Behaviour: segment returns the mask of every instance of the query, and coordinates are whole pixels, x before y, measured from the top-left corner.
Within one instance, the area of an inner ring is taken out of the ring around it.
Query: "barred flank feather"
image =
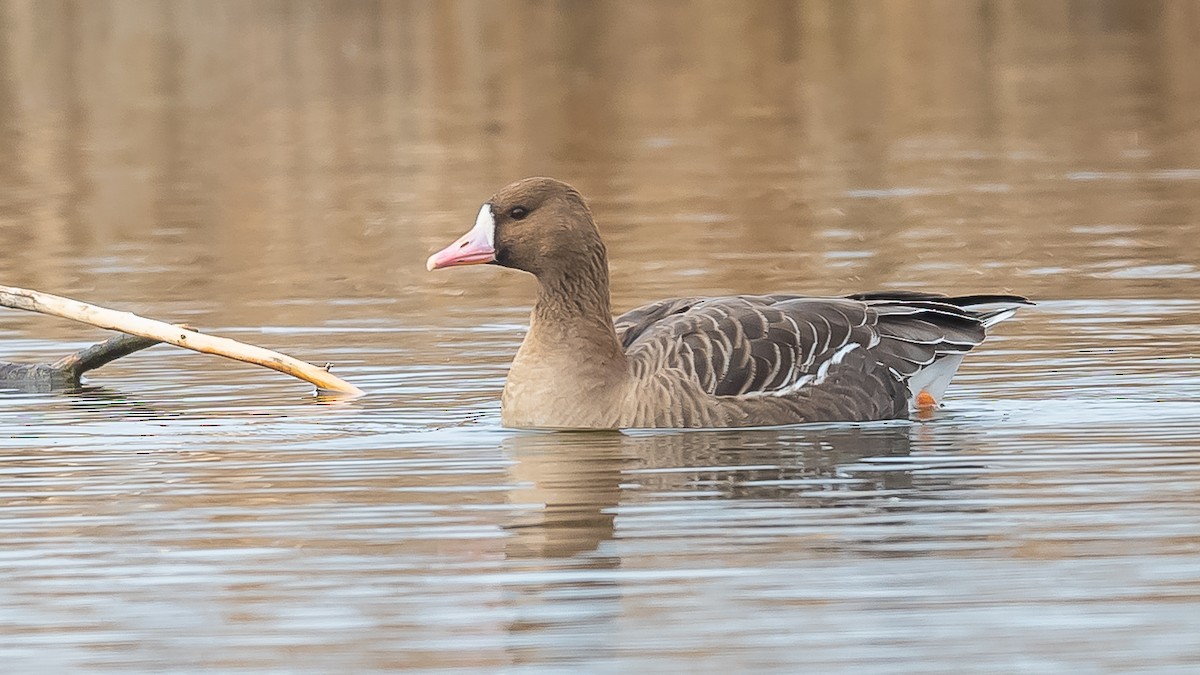
[[[638,373],[668,372],[685,378],[713,401],[695,401],[696,407],[725,407],[733,417],[755,418],[769,424],[772,415],[779,415],[779,421],[816,421],[812,408],[817,401],[838,412],[828,419],[877,419],[905,415],[922,389],[939,399],[963,356],[984,340],[987,327],[1012,315],[1018,305],[1033,304],[1020,296],[1002,295],[943,296],[904,291],[863,293],[843,298],[815,298],[785,295],[669,299],[635,309],[615,319],[616,332]],[[702,411],[680,412],[671,417],[705,417]],[[661,419],[639,420],[639,426],[657,426]]]

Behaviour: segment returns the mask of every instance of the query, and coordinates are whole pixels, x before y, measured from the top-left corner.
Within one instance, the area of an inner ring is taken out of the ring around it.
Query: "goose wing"
[[[668,368],[694,380],[709,395],[736,397],[787,396],[805,387],[819,387],[851,357],[858,371],[876,381],[882,375],[905,383],[945,356],[960,356],[983,341],[987,326],[1011,315],[1015,305],[1029,303],[1023,297],[994,295],[950,297],[910,292],[875,292],[840,298],[815,298],[793,295],[743,296],[716,298],[683,298],[660,301],[634,310],[616,319],[617,331],[636,370]]]

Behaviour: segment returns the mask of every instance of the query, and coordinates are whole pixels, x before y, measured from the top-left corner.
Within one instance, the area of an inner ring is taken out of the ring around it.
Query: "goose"
[[[1024,297],[1002,294],[950,296],[914,291],[875,291],[840,297],[811,297],[795,294],[668,298],[612,316],[607,253],[586,201],[574,187],[552,178],[534,177],[508,184],[481,206],[474,225],[464,236],[427,258],[427,270],[489,263],[534,274],[538,288],[527,333],[514,358],[501,397],[501,422],[505,427],[551,429],[722,428],[825,422],[861,422],[909,417],[913,411],[936,406],[966,353],[984,341],[987,330],[1030,302]]]

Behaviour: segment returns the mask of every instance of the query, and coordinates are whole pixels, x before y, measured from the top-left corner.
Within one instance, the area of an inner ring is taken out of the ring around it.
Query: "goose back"
[[[634,380],[638,384],[626,414],[628,426],[739,426],[828,421],[858,421],[905,417],[922,388],[938,399],[965,353],[984,341],[987,326],[1011,312],[1014,305],[1028,303],[1023,297],[998,295],[949,297],[915,292],[877,292],[839,298],[817,298],[786,294],[713,298],[680,298],[656,302],[623,314],[615,320],[616,334],[626,350]]]

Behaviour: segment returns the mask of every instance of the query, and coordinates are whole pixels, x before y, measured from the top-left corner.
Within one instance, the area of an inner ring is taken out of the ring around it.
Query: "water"
[[[103,368],[78,393],[0,393],[0,652],[13,672],[111,671],[336,672],[383,670],[699,672],[1190,672],[1200,661],[1200,296],[1200,85],[1200,7],[1194,3],[835,3],[715,5],[495,3],[0,3],[0,282],[78,297],[326,362],[371,394],[357,402],[316,401],[304,385],[267,371],[160,346]],[[531,304],[531,280],[494,268],[425,273],[423,257],[468,229],[480,202],[508,180],[535,173],[564,177],[589,196],[610,248],[618,309],[672,295],[785,290],[829,294],[876,288],[1022,292],[1038,300],[969,359],[933,421],[702,433],[559,434],[507,432],[499,427],[498,393]],[[0,311],[0,359],[48,362],[106,335],[47,317]]]

